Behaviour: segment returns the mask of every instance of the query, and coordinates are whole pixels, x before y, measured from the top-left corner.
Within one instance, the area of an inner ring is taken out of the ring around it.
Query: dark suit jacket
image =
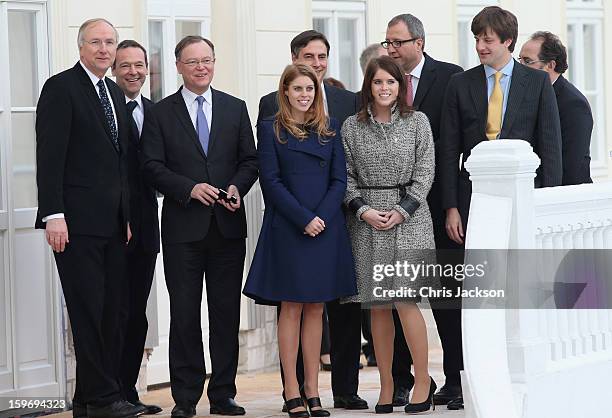
[[[587,183],[593,183],[590,174],[590,145],[593,126],[593,119],[590,106],[585,96],[573,85],[561,75],[553,85],[559,110],[562,138],[563,172],[562,184],[567,185]]]
[[[130,131],[128,145],[128,165],[130,197],[130,225],[133,236],[129,248],[137,251],[149,253],[158,253],[160,248],[158,209],[158,205],[156,191],[151,185],[144,181],[143,173],[140,168],[140,163],[142,159],[140,148],[140,136],[136,124],[129,119],[133,116],[128,114],[128,120],[130,123]],[[143,110],[146,113],[153,104],[152,101],[142,96]]]
[[[118,220],[122,220],[124,226],[129,219],[129,196],[127,178],[127,162],[126,157],[128,129],[124,94],[110,78],[105,79],[115,108],[120,148],[120,153],[115,149],[101,103],[94,86],[79,62],[75,66],[52,77],[45,82],[38,102],[36,119],[38,208],[35,228],[45,229],[43,218],[54,213],[64,213],[70,234],[110,237],[116,231]]]
[[[413,106],[427,116],[430,122],[435,148],[435,155],[436,165],[434,181],[427,198],[433,221],[436,246],[440,248],[447,248],[454,244],[448,239],[445,228],[445,212],[442,206],[442,189],[440,185],[439,160],[440,162],[440,125],[444,94],[449,81],[452,75],[463,71],[461,67],[454,64],[438,61],[425,54],[425,59],[414,100]]]
[[[356,113],[359,109],[359,98],[355,93],[332,86],[324,85],[328,108],[329,116],[338,120],[341,127],[347,117]],[[278,112],[278,105],[277,92],[275,91],[264,96],[260,99],[257,123],[259,123],[263,118],[272,117]]]
[[[206,237],[213,212],[221,234],[228,239],[245,238],[247,232],[244,204],[234,214],[218,204],[208,207],[189,196],[196,183],[206,183],[226,189],[230,185],[236,186],[243,199],[257,178],[257,159],[252,130],[245,102],[220,91],[212,89],[213,116],[211,125],[208,156],[203,151],[180,90],[159,102],[146,113],[141,141],[144,173],[155,188],[165,196],[162,211],[162,241],[169,244],[198,241]]]
[[[483,64],[451,77],[446,93],[441,124],[440,170],[442,185],[442,203],[444,209],[456,207],[466,223],[471,195],[471,182],[464,165],[472,150],[478,143],[488,140],[486,136],[486,126],[488,106],[487,86]],[[561,136],[558,110],[552,87],[546,72],[532,69],[515,62],[510,87],[500,138],[515,139],[523,139],[530,143],[541,160],[535,182],[536,187],[560,186],[562,175]],[[463,156],[459,170],[459,156],[462,152]]]

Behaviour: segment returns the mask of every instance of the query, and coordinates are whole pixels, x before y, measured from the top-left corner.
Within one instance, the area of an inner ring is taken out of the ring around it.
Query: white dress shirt
[[[197,130],[196,122],[197,118],[197,112],[198,104],[196,99],[198,96],[197,94],[189,90],[183,86],[181,90],[181,93],[184,100],[190,117],[194,127]],[[209,131],[210,133],[212,118],[212,94],[210,86],[202,95],[200,95],[204,97],[203,107],[203,111],[206,117],[208,125]]]
[[[418,65],[409,73],[412,77],[411,82],[412,83],[413,101],[416,94],[417,90],[422,71],[425,61],[425,56],[423,55]]]
[[[141,135],[143,126],[144,118],[144,108],[141,94],[137,94],[139,95],[134,99],[130,99],[129,97],[125,96],[126,104],[131,101],[135,101],[137,105],[134,109],[131,116],[132,116],[136,124],[138,129],[139,135]]]

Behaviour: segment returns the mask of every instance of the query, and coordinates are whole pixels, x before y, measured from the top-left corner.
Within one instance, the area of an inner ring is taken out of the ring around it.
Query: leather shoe
[[[146,415],[153,415],[162,412],[162,408],[156,405],[148,405],[143,403],[139,400],[136,400],[138,401],[130,402],[134,405],[143,408],[143,414]]]
[[[392,404],[394,407],[398,407],[405,406],[409,401],[409,395],[413,385],[409,387],[403,387],[401,386],[395,387],[394,391]]]
[[[142,409],[124,400],[120,400],[101,407],[97,407],[90,405],[87,406],[87,416],[90,418],[112,418],[135,417],[142,415],[143,411]]]
[[[227,398],[220,400],[214,401],[210,401],[210,414],[215,414],[232,416],[245,415],[246,412],[244,408],[237,404],[233,398]]]
[[[455,399],[459,396],[462,396],[462,390],[460,385],[448,385],[446,384],[435,393],[433,399],[435,405],[447,405],[451,401]]]
[[[464,409],[464,405],[463,398],[462,396],[458,396],[458,397],[450,401],[447,405],[447,409],[451,410],[455,410]]]
[[[171,412],[171,418],[190,418],[196,415],[196,409],[195,405],[187,404],[176,404]]]
[[[78,402],[73,401],[72,408],[72,414],[73,418],[87,418],[87,408],[86,404],[82,404]]]
[[[377,367],[377,362],[374,352],[366,357],[367,361],[367,367]]]
[[[355,410],[368,409],[368,405],[366,401],[361,398],[358,395],[355,394],[351,395],[342,395],[334,396],[334,408],[343,408],[349,410]]]

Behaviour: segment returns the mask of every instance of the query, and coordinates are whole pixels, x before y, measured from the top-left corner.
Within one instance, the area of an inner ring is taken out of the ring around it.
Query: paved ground
[[[278,373],[253,374],[238,375],[237,381],[238,393],[237,402],[246,408],[248,417],[287,417],[287,414],[281,412],[281,387]],[[360,396],[367,400],[370,406],[370,410],[360,411],[348,411],[340,409],[330,409],[333,404],[330,386],[330,372],[320,372],[320,390],[323,406],[329,409],[333,417],[374,417],[374,406],[378,397],[378,373],[376,368],[364,368],[360,374]],[[157,404],[165,410],[156,417],[169,417],[173,404],[169,388],[150,391],[141,397],[142,402]],[[430,412],[426,415],[433,417],[456,418],[463,418],[465,415],[463,411],[448,411],[445,406],[437,407],[436,412]],[[439,353],[432,353],[432,361],[431,368],[434,378],[439,384],[443,383],[439,358]],[[197,410],[198,416],[210,416],[208,403],[204,396],[198,405]],[[54,415],[53,418],[71,418],[70,412]],[[395,414],[405,415],[402,408],[395,408]]]

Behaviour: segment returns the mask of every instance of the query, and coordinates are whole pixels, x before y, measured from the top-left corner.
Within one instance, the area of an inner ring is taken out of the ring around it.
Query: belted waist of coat
[[[410,180],[409,182],[401,184],[391,185],[383,185],[365,186],[359,185],[356,189],[379,190],[385,190],[398,189],[401,198],[404,198],[407,194],[406,188],[413,184],[413,180]]]

